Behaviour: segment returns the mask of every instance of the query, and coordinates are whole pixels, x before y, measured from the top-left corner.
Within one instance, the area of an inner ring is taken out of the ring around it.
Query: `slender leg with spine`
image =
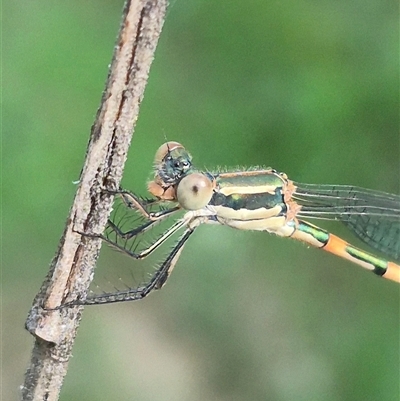
[[[181,237],[165,260],[155,272],[147,284],[142,286],[113,293],[104,293],[104,294],[86,298],[87,299],[81,301],[79,300],[65,304],[61,307],[68,307],[78,305],[86,305],[110,303],[122,302],[127,301],[140,300],[144,298],[154,290],[160,289],[165,283],[172,271],[181,253],[186,242],[194,231],[196,227],[192,228],[187,228]]]

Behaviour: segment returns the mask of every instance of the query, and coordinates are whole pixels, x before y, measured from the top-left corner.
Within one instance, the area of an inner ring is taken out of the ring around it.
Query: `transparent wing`
[[[363,241],[370,246],[395,259],[400,261],[400,196],[352,186],[332,185],[320,185],[295,183],[297,188],[292,197],[302,206],[299,216],[309,218],[336,220],[340,220],[347,226]]]

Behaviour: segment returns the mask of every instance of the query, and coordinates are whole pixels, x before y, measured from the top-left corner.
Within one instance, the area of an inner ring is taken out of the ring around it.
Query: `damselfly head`
[[[156,180],[158,178],[164,185],[174,185],[178,183],[182,177],[186,175],[190,170],[192,166],[191,160],[191,156],[182,145],[176,142],[166,142],[157,151],[154,159]]]

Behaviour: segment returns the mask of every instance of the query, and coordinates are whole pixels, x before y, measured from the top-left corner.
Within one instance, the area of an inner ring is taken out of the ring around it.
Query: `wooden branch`
[[[25,376],[25,382],[22,388],[22,400],[54,401],[58,399],[63,379],[66,373],[83,307],[66,308],[57,310],[50,310],[72,300],[86,296],[93,274],[101,243],[99,239],[81,236],[78,232],[93,233],[102,233],[112,207],[112,197],[103,191],[102,188],[118,188],[135,124],[138,117],[139,108],[147,81],[150,67],[166,13],[167,0],[127,0],[124,7],[122,21],[103,97],[93,126],[85,160],[76,194],[58,250],[51,264],[49,272],[38,295],[36,296],[26,322],[26,328],[36,338],[30,363]]]

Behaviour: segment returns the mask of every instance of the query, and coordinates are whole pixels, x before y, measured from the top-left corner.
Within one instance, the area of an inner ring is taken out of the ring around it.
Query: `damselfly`
[[[135,210],[144,218],[138,226],[125,229],[127,221],[123,219],[110,219],[102,239],[135,259],[144,259],[180,230],[184,231],[164,261],[153,272],[149,278],[133,288],[93,296],[69,304],[98,304],[142,299],[154,290],[162,287],[171,273],[188,239],[201,224],[219,224],[242,230],[257,230],[295,239],[337,255],[390,280],[400,282],[400,265],[359,249],[336,236],[304,220],[313,218],[342,221],[364,242],[393,260],[400,261],[400,196],[346,185],[324,185],[302,184],[289,180],[286,175],[270,168],[225,172],[198,171],[192,164],[191,156],[182,145],[176,142],[167,142],[158,149],[155,158],[154,179],[147,186],[154,198],[144,199],[128,191],[120,190],[114,193],[122,199],[124,207]],[[144,246],[140,244],[140,237],[160,223],[172,219],[174,223],[148,244]],[[172,218],[180,211],[184,213],[182,218]]]

